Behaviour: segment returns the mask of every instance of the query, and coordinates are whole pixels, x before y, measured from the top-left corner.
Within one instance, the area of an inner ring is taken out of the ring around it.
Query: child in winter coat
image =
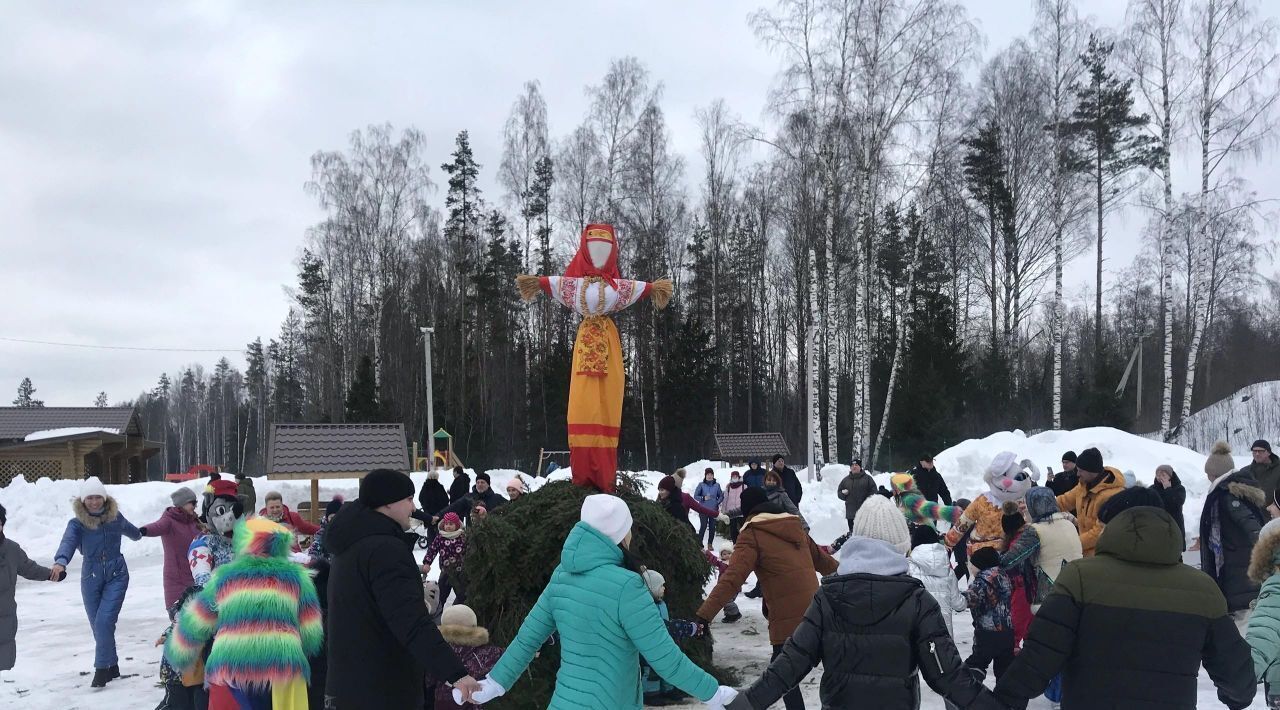
[[[1011,616],[1015,648],[1019,648],[1029,629],[1033,616],[1031,605],[1038,586],[1035,572],[1028,563],[1012,570],[1001,567],[1011,583]],[[1028,534],[1031,529],[1027,524],[1017,504],[1012,501],[1007,501],[1002,504],[1002,518],[1001,522],[1004,538],[1001,548],[1002,553],[1013,548],[1018,542],[1021,536]]]
[[[165,690],[165,695],[157,710],[202,710],[208,706],[208,697],[203,685],[204,675],[203,659],[197,657],[193,666],[184,673],[180,672],[173,667],[166,656],[162,652],[159,675]],[[187,601],[199,593],[200,589],[191,585],[168,609],[170,624],[156,642],[156,646],[163,646],[172,634],[183,607]]]
[[[746,487],[738,471],[732,471],[729,483],[725,491],[725,497],[721,504],[721,512],[730,516],[729,527],[729,537],[731,542],[736,543],[738,534],[743,520],[741,513],[741,496]],[[735,518],[733,512],[739,513]]]
[[[734,546],[730,544],[722,547],[718,555],[708,551],[703,554],[716,572],[717,578],[727,571]],[[726,623],[734,623],[741,619],[742,615],[735,600],[725,604],[722,621]]]
[[[451,591],[455,593],[455,604],[464,604],[466,595],[461,576],[463,555],[465,551],[466,539],[460,516],[452,512],[446,514],[439,522],[437,535],[429,544],[423,559],[422,572],[424,576],[431,571],[433,561],[439,556],[441,571],[439,579],[439,610],[443,609]]]
[[[675,641],[701,636],[702,628],[695,622],[683,620],[672,620],[665,602],[665,578],[655,570],[646,570],[641,574],[645,584],[657,607],[660,616]],[[678,689],[666,682],[646,663],[641,657],[642,683],[645,706],[664,706],[672,702],[678,702],[685,697]]]
[[[306,553],[310,558],[329,560],[331,556],[324,542],[324,537],[326,533],[328,524],[341,508],[344,498],[340,495],[335,495],[327,505],[319,529],[312,538]]]
[[[272,707],[278,710],[307,709],[307,687],[310,675],[309,660],[323,649],[323,621],[317,590],[307,570],[288,559],[295,540],[291,531],[265,518],[251,518],[237,524],[233,536],[235,559],[217,568],[203,590],[184,606],[175,630],[166,643],[165,654],[172,667],[182,673],[196,666],[208,639],[214,640],[205,664],[206,681],[210,688],[210,710]]]
[[[0,504],[0,672],[12,669],[16,662],[16,635],[18,627],[17,608],[15,597],[18,576],[33,581],[61,581],[65,576],[65,572],[55,576],[51,569],[42,566],[29,559],[23,549],[15,542],[7,537],[4,531],[7,515],[5,508]]]
[[[946,548],[941,543],[941,538],[935,529],[927,526],[919,526],[911,530],[911,539],[912,549],[908,558],[908,570],[911,577],[919,580],[938,603],[948,634],[954,637],[952,614],[966,608],[967,602],[965,597],[958,588],[958,581],[952,571]]]
[[[504,649],[491,643],[488,630],[479,626],[475,612],[468,606],[457,604],[444,611],[438,630],[474,679],[486,676],[500,658]],[[481,706],[471,703],[455,704],[450,687],[443,683],[436,683],[434,710],[476,710]],[[435,682],[429,675],[428,682]]]
[[[994,670],[997,680],[1014,660],[1014,637],[1011,607],[1013,590],[1009,577],[1000,570],[1000,553],[992,546],[975,549],[970,560],[979,571],[965,592],[966,599],[972,614],[974,629],[973,651],[965,662],[965,666],[985,673],[987,667],[994,662]]]
[[[1250,646],[1256,678],[1264,684],[1268,708],[1280,710],[1280,518],[1269,522],[1261,529],[1257,542],[1252,551],[1249,573],[1250,577],[1261,586],[1255,608],[1246,628],[1245,639]]]

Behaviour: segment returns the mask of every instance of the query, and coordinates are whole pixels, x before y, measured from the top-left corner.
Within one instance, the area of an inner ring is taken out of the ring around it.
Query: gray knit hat
[[[1231,447],[1226,441],[1219,441],[1214,444],[1211,453],[1204,465],[1204,472],[1212,479],[1216,479],[1234,470],[1235,464],[1231,456]]]
[[[171,499],[174,506],[179,508],[188,503],[195,503],[197,500],[196,494],[188,487],[182,486],[171,493]]]

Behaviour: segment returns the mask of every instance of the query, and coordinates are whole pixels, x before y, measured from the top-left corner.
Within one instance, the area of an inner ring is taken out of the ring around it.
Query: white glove
[[[716,517],[718,522],[728,524],[730,521],[729,515],[722,513]]]
[[[720,686],[716,692],[704,705],[711,710],[723,710],[731,702],[736,699],[738,695],[738,691],[730,687],[724,686]]]
[[[471,702],[475,704],[484,704],[498,697],[503,696],[507,690],[491,679],[486,678],[479,681],[481,689],[472,696]],[[463,697],[461,691],[455,688],[452,693],[455,704],[459,705],[463,705]]]

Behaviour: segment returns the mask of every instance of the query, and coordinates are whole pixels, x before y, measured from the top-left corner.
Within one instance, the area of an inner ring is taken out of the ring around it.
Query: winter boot
[[[725,623],[734,623],[738,621],[743,617],[736,603],[731,602],[724,607],[724,615],[722,621]]]
[[[91,683],[91,688],[103,688],[111,680],[110,671],[109,669],[104,668],[102,669],[95,669],[94,676]]]
[[[120,678],[121,674],[118,665],[113,665],[107,669],[109,676],[108,680],[112,680]]]
[[[760,587],[759,583],[750,591],[744,593],[745,597],[753,599],[757,599],[762,597],[763,593]]]

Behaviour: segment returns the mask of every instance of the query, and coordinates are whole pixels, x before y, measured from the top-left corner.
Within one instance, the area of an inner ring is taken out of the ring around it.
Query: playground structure
[[[423,470],[445,468],[464,467],[463,463],[453,450],[453,436],[442,428],[432,434],[433,447],[430,457],[422,456],[417,441],[413,445],[413,460],[414,470]]]
[[[540,476],[549,475],[550,471],[545,472],[543,467],[545,462],[552,459],[557,456],[568,456],[571,452],[567,450],[554,450],[540,449],[537,467],[535,470],[535,476]],[[557,468],[561,467],[557,463]]]

